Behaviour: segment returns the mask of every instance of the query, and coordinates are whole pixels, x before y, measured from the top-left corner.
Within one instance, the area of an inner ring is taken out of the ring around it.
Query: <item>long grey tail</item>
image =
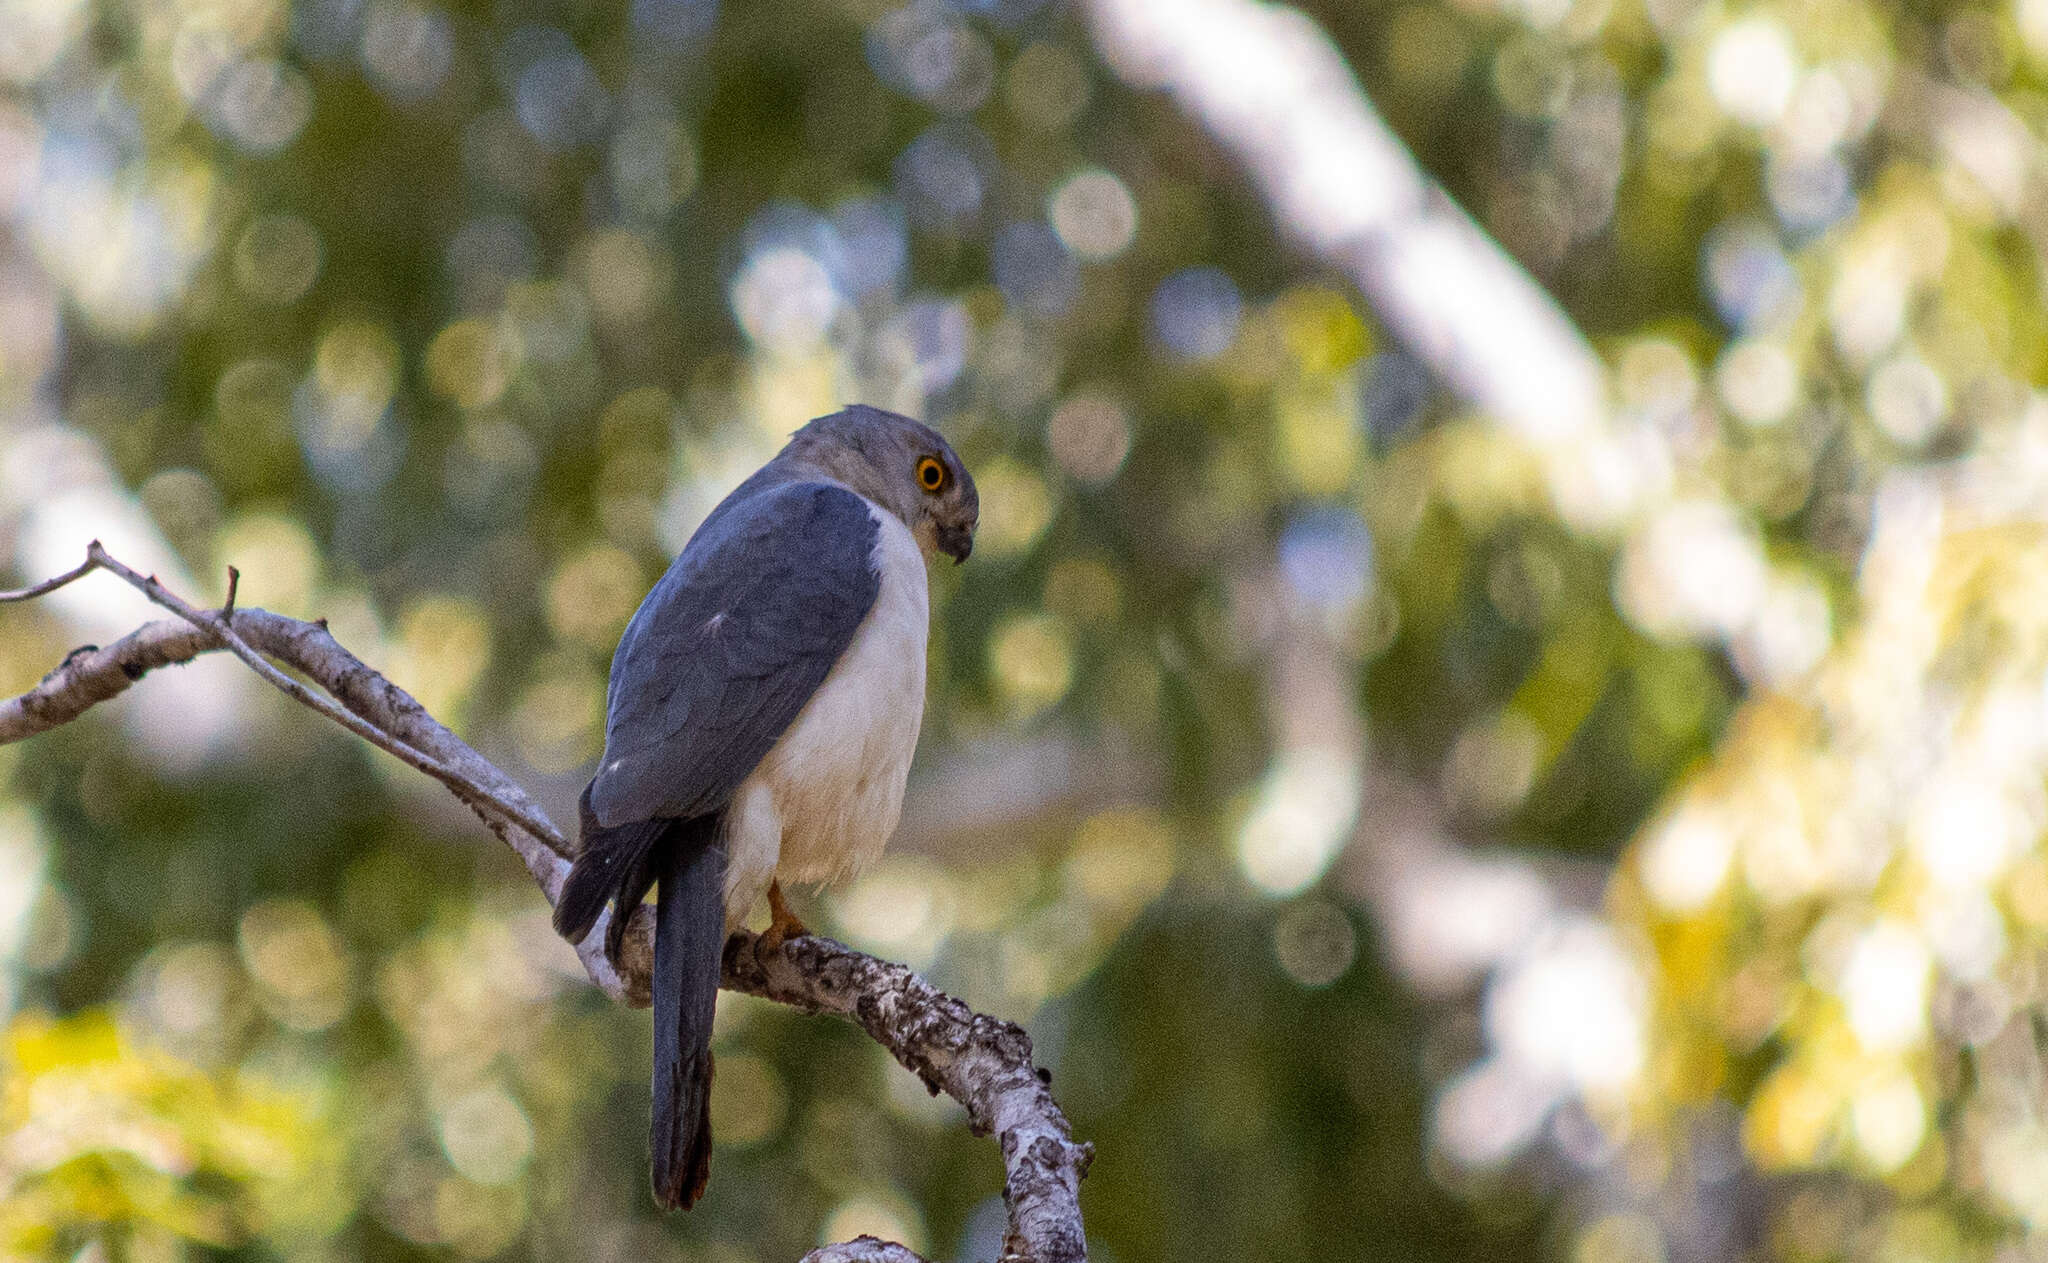
[[[709,1093],[714,1070],[710,1039],[725,936],[724,881],[727,856],[717,837],[717,817],[703,817],[671,830],[654,849],[658,883],[653,996],[655,1031],[651,1140],[653,1193],[658,1202],[667,1209],[689,1209],[701,1195],[708,1179],[711,1144]]]

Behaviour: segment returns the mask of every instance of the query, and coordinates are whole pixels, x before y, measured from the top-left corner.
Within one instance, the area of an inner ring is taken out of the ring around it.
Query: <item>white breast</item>
[[[876,601],[854,638],[795,721],[736,792],[728,811],[726,904],[729,927],[742,921],[774,879],[795,883],[842,881],[878,857],[896,827],[923,713],[929,611],[925,561],[912,535],[898,518],[870,504],[880,530],[874,556],[881,578]]]

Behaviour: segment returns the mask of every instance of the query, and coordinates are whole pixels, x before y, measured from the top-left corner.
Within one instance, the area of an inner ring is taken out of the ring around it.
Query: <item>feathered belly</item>
[[[923,558],[906,527],[887,515],[876,551],[882,577],[875,605],[852,642],[789,729],[736,792],[728,816],[727,914],[732,925],[744,919],[773,878],[792,883],[839,882],[878,858],[899,821],[905,785],[921,725],[924,702],[928,605]]]

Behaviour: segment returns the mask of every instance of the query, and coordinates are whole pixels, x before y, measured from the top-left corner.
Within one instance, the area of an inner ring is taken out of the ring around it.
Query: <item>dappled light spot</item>
[[[443,10],[399,0],[373,0],[364,14],[360,47],[361,62],[371,82],[392,99],[404,105],[424,101],[437,91],[453,66],[454,42],[450,23]]]
[[[1127,458],[1132,442],[1131,427],[1124,408],[1108,395],[1084,391],[1067,399],[1052,413],[1047,428],[1047,441],[1056,460],[1065,471],[1085,484],[1098,485],[1113,479]]]
[[[1849,1024],[1864,1047],[1873,1052],[1893,1051],[1918,1041],[1925,1029],[1930,960],[1926,945],[1910,928],[1895,922],[1880,922],[1853,939],[1835,986],[1846,1004]]]
[[[501,399],[517,366],[516,356],[496,322],[476,319],[455,322],[441,331],[428,346],[424,366],[428,385],[434,393],[460,407],[483,408]]]
[[[1137,207],[1128,189],[1116,175],[1102,169],[1087,169],[1076,173],[1058,186],[1051,196],[1049,218],[1060,239],[1075,255],[1092,263],[1115,258],[1129,247],[1137,231]]]
[[[1790,319],[1802,300],[1801,281],[1772,230],[1760,222],[1741,220],[1723,224],[1709,239],[1703,254],[1703,270],[1716,307],[1723,321],[1735,330],[1768,330]]]
[[[1751,426],[1768,427],[1782,422],[1797,401],[1799,370],[1782,346],[1761,340],[1743,340],[1732,345],[1717,363],[1714,377],[1716,390],[1726,407],[1738,418]]]
[[[1020,721],[1036,715],[1063,700],[1073,682],[1075,667],[1072,637],[1063,621],[1049,614],[1021,615],[1005,621],[989,640],[989,667],[1000,696],[1015,719]]]
[[[362,446],[396,392],[402,354],[388,327],[380,322],[347,318],[329,325],[315,349],[311,384],[321,396],[320,441],[330,448],[348,449]]]
[[[234,517],[223,525],[213,543],[213,554],[241,569],[249,581],[240,589],[243,601],[297,617],[312,616],[311,606],[319,583],[321,563],[317,548],[303,525],[293,518],[273,514],[257,513]]]
[[[1273,952],[1283,971],[1293,980],[1308,989],[1331,986],[1349,970],[1357,954],[1356,936],[1349,916],[1339,905],[1312,897],[1286,907],[1276,921],[1273,932]]]
[[[789,1093],[774,1065],[759,1056],[724,1054],[717,1060],[717,1080],[720,1090],[712,1096],[712,1126],[719,1145],[743,1148],[773,1141],[780,1134],[790,1111]]]
[[[247,984],[232,952],[215,943],[185,943],[159,947],[139,964],[130,979],[128,1015],[156,1038],[173,1047],[186,1047],[205,1054],[219,1055],[239,1026],[235,1010],[238,990]]]
[[[1498,1058],[1475,1064],[1451,1079],[1436,1096],[1430,1132],[1435,1145],[1456,1163],[1467,1168],[1487,1169],[1501,1166],[1529,1145],[1550,1115],[1559,1097],[1556,1085],[1532,1080],[1511,1062]]]
[[[950,114],[970,114],[980,107],[992,91],[996,60],[988,40],[977,30],[938,5],[908,4],[891,10],[868,28],[866,46],[869,62],[880,78]]]
[[[1796,85],[1799,68],[1790,38],[1783,25],[1769,17],[1744,18],[1727,26],[1715,37],[1710,50],[1708,64],[1709,84],[1717,102],[1733,117],[1752,126],[1768,126],[1784,113]]]
[[[853,944],[891,959],[902,960],[920,968],[928,965],[953,923],[955,899],[949,874],[913,857],[889,857],[831,899],[835,917]]]
[[[595,234],[584,243],[578,265],[594,316],[602,323],[619,327],[645,320],[659,304],[669,283],[667,255],[653,243],[637,233],[615,229]]]
[[[969,127],[939,124],[923,133],[902,151],[895,164],[897,188],[916,222],[930,230],[963,230],[980,215],[989,184],[987,139]]]
[[[31,925],[31,911],[44,888],[47,848],[37,821],[25,805],[0,802],[0,962],[13,962],[21,957]],[[0,974],[0,1000],[12,1005],[14,988],[11,968]]]
[[[1221,355],[1235,341],[1242,313],[1242,300],[1235,284],[1217,268],[1196,268],[1178,272],[1162,281],[1153,294],[1151,306],[1153,335],[1174,356],[1188,360],[1206,360]]]
[[[611,173],[624,202],[633,213],[645,219],[658,219],[672,212],[695,192],[701,174],[700,155],[689,130],[673,117],[660,114],[633,118],[617,129],[610,150]]]
[[[1150,809],[1114,808],[1092,815],[1075,834],[1070,852],[1060,868],[1076,893],[1094,904],[1129,916],[1144,908],[1165,889],[1175,870],[1174,835],[1166,822]]]
[[[1911,356],[1899,356],[1881,363],[1870,375],[1866,401],[1872,418],[1889,437],[1911,448],[1926,445],[1948,413],[1947,389],[1940,375],[1923,361]]]
[[[486,1085],[474,1088],[453,1099],[440,1111],[439,1128],[443,1149],[453,1167],[466,1178],[482,1185],[500,1186],[512,1183],[522,1172],[532,1152],[532,1128],[518,1102],[499,1087]]]
[[[254,218],[238,239],[234,258],[235,278],[242,289],[252,297],[277,305],[289,304],[302,297],[317,279],[322,263],[322,246],[318,233],[303,219],[290,215],[267,215]]]
[[[1011,303],[1024,312],[1041,319],[1062,315],[1073,303],[1079,284],[1079,273],[1073,258],[1059,236],[1042,223],[1026,222],[1007,226],[998,233],[992,245],[992,266],[995,279]]]
[[[1619,604],[1632,620],[1651,634],[1676,637],[1731,633],[1744,626],[1763,598],[1768,575],[1753,528],[1719,504],[1701,502],[1675,504],[1644,525],[1628,544],[1616,579]]]
[[[1282,533],[1279,545],[1279,568],[1295,598],[1325,612],[1343,612],[1370,598],[1376,580],[1371,537],[1363,521],[1354,512],[1326,508],[1306,511],[1295,516]]]
[[[1059,133],[1071,126],[1090,101],[1091,87],[1088,68],[1072,50],[1057,42],[1039,42],[1028,45],[1013,59],[1003,77],[1004,100],[1012,114],[1032,130],[1047,134]]]
[[[812,255],[792,248],[778,247],[752,258],[734,282],[731,302],[745,333],[768,349],[786,352],[801,351],[822,339],[839,308],[839,297],[824,266]]]
[[[396,659],[389,667],[390,677],[402,683],[430,712],[438,716],[461,716],[477,683],[491,666],[490,631],[485,612],[471,600],[446,594],[428,594],[407,605],[396,623]]]
[[[980,495],[982,524],[977,533],[977,553],[992,558],[1007,558],[1030,550],[1051,522],[1056,506],[1053,494],[1037,471],[1018,461],[1001,457],[985,463],[975,476]]]
[[[7,25],[7,38],[0,41],[0,78],[16,84],[30,84],[47,71],[86,27],[89,9],[84,0],[17,0],[0,11]]]
[[[1650,896],[1665,910],[1680,914],[1698,911],[1720,891],[1728,875],[1735,849],[1735,840],[1727,826],[1716,817],[1711,807],[1682,804],[1649,832],[1637,851],[1643,879]]]
[[[553,27],[534,25],[514,29],[498,53],[497,68],[511,95],[516,116],[527,132],[552,149],[570,149],[601,137],[612,108],[610,97],[587,58],[568,35]]]
[[[1903,1072],[1878,1077],[1855,1094],[1851,1106],[1851,1129],[1862,1157],[1876,1172],[1889,1173],[1898,1170],[1919,1150],[1928,1130],[1925,1106],[1914,1079]]]
[[[1454,808],[1484,818],[1504,816],[1520,806],[1534,784],[1541,752],[1541,736],[1528,718],[1509,708],[1495,715],[1478,719],[1459,733],[1444,764],[1443,783],[1444,796]]]
[[[1610,1099],[1632,1086],[1646,1058],[1644,981],[1637,965],[1609,927],[1584,917],[1565,920],[1540,938],[1489,987],[1485,1007],[1486,1029],[1499,1046],[1544,1079]]]
[[[554,662],[521,693],[517,706],[518,748],[522,757],[536,770],[551,774],[566,773],[582,766],[598,754],[602,745],[602,681],[593,670],[571,668],[566,663]]]
[[[1268,770],[1237,833],[1237,857],[1242,874],[1257,889],[1271,896],[1293,895],[1314,883],[1329,866],[1358,812],[1360,785],[1355,763],[1335,751],[1314,747],[1282,753]]]
[[[219,123],[243,148],[258,154],[270,154],[293,142],[310,119],[313,107],[313,92],[305,75],[289,65],[269,60],[246,60],[231,68],[213,82],[206,104]]]
[[[1047,610],[1078,625],[1112,625],[1122,611],[1123,594],[1116,570],[1101,559],[1067,557],[1056,562],[1047,573],[1043,602]]]
[[[257,1002],[277,1021],[300,1030],[319,1030],[333,1025],[345,1015],[351,1000],[350,966],[330,927],[314,908],[300,901],[269,901],[252,907],[241,919],[237,940],[243,964],[257,983]]]

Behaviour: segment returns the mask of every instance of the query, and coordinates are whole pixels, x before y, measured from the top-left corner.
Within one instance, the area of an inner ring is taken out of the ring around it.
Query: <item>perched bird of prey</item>
[[[877,857],[896,826],[923,711],[928,617],[926,562],[935,552],[965,561],[979,516],[976,486],[945,439],[916,420],[855,405],[802,426],[780,453],[716,506],[636,611],[617,649],[610,672],[605,752],[580,802],[582,845],[556,909],[555,928],[573,942],[586,936],[609,902],[613,910],[606,948],[616,963],[628,917],[656,885],[652,1174],[655,1198],[667,1208],[689,1208],[703,1192],[709,1164],[710,1033],[724,940],[766,892],[773,915],[766,946],[806,932],[783,900],[782,884],[841,880]]]

